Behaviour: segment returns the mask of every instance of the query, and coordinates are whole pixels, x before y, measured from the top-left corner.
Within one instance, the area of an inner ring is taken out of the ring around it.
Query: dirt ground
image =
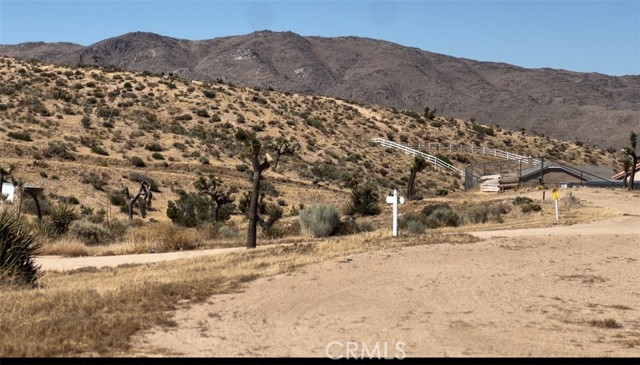
[[[509,356],[640,356],[640,197],[634,193],[596,189],[578,189],[573,194],[590,205],[617,210],[625,215],[588,224],[504,231],[474,232],[484,240],[471,244],[445,244],[413,247],[360,254],[307,267],[289,274],[255,280],[238,293],[213,296],[204,303],[187,306],[175,312],[176,327],[159,327],[138,335],[133,341],[130,356],[318,356],[322,357]]]

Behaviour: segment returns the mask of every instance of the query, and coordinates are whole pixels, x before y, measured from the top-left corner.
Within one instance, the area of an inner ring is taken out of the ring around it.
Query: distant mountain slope
[[[500,63],[481,62],[442,55],[378,40],[353,37],[326,38],[301,36],[294,33],[262,31],[245,35],[198,41],[181,40],[150,33],[136,32],[105,40],[87,47],[65,43],[50,44],[32,43],[13,46],[0,46],[0,54],[70,65],[84,64],[105,66],[110,65],[129,70],[172,73],[189,78],[207,80],[221,79],[236,84],[309,94],[324,95],[420,111],[426,107],[437,108],[439,114],[468,118],[517,130],[524,128],[531,133],[617,148],[626,141],[629,131],[640,129],[640,75],[616,77],[593,73],[582,73],[551,69],[527,69]]]

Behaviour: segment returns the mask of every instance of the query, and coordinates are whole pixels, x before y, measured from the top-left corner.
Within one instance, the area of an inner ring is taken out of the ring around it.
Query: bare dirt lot
[[[640,198],[635,193],[582,188],[573,193],[589,205],[618,210],[625,215],[588,224],[505,231],[475,232],[483,241],[471,244],[439,244],[365,253],[309,266],[289,274],[257,279],[246,286],[244,292],[212,296],[205,303],[188,306],[175,312],[175,327],[158,327],[137,336],[132,343],[131,356],[341,356],[369,354],[374,348],[374,357],[431,356],[640,356]]]

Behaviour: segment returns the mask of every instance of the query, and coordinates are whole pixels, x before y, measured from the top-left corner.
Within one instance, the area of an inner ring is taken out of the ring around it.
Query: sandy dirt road
[[[448,244],[421,246],[362,254],[310,266],[290,274],[258,279],[248,284],[242,293],[213,296],[208,301],[175,312],[176,328],[154,328],[133,339],[131,355],[152,356],[164,355],[205,356],[366,356],[381,357],[428,356],[640,356],[640,198],[632,193],[584,189],[574,194],[593,205],[618,210],[628,215],[589,224],[541,229],[477,232],[484,240],[479,243],[459,245]]]
[[[162,253],[137,254],[110,256],[99,256],[77,257],[69,258],[61,256],[52,255],[48,256],[41,256],[36,258],[36,263],[40,265],[43,270],[53,270],[64,271],[77,269],[85,267],[94,267],[98,268],[105,267],[114,267],[124,264],[142,264],[173,260],[192,258],[202,256],[206,256],[236,252],[247,249],[245,248],[237,248],[226,248],[203,250],[185,251]]]

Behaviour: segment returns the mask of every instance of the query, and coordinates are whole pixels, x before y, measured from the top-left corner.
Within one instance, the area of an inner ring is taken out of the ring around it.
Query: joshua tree
[[[248,133],[240,128],[236,134],[236,139],[243,142],[248,149],[248,153],[253,167],[251,198],[247,214],[249,221],[247,240],[247,248],[251,249],[256,247],[256,235],[258,220],[258,209],[260,194],[260,186],[263,172],[267,170],[271,165],[273,159],[268,153],[261,157],[262,141],[253,133]]]
[[[436,108],[434,108],[431,112],[429,107],[425,107],[424,112],[425,119],[426,118],[432,121],[435,116]]]
[[[228,215],[221,215],[221,208],[225,205],[233,203],[235,199],[230,196],[238,190],[235,187],[227,188],[224,187],[222,181],[218,179],[211,173],[207,178],[200,176],[193,185],[200,193],[210,197],[213,204],[213,208],[212,217],[214,222],[227,219]]]
[[[282,155],[288,155],[290,156],[294,154],[298,147],[298,146],[293,144],[288,140],[284,137],[278,137],[275,142],[275,157],[273,163],[273,170],[275,171],[277,168],[279,160]]]
[[[261,191],[258,205],[257,214],[256,216],[257,224],[261,226],[263,232],[268,231],[283,215],[283,210],[277,205],[272,203],[268,204],[263,201],[265,194]],[[252,191],[247,191],[239,202],[239,207],[242,213],[243,213],[249,217],[249,210]],[[266,214],[268,217],[266,221],[260,214]]]
[[[128,209],[129,219],[133,219],[133,210],[134,204],[139,200],[137,199],[142,198],[142,202],[139,205],[141,212],[142,217],[145,218],[147,209],[151,206],[152,194],[150,186],[150,183],[144,180],[140,183],[140,188],[137,194],[133,198],[130,193],[128,187],[125,186],[121,180],[121,185],[123,193],[127,201],[128,205]]]
[[[630,145],[623,149],[626,155],[628,155],[631,159],[631,167],[629,177],[629,189],[632,190],[634,189],[634,180],[636,171],[636,167],[638,162],[638,156],[636,151],[637,143],[637,135],[633,130],[630,134]]]
[[[623,188],[626,189],[627,187],[627,183],[631,166],[631,160],[625,155],[622,162],[623,162],[623,169],[624,175],[623,184]]]
[[[410,172],[410,175],[407,188],[407,195],[408,199],[414,200],[414,186],[417,173],[423,171],[427,166],[427,162],[423,157],[419,156],[415,156]]]

